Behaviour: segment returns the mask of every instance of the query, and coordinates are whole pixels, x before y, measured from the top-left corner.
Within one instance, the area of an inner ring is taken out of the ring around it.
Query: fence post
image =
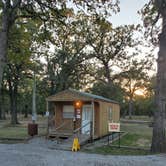
[[[93,122],[91,120],[90,125],[90,139],[92,143],[93,141]]]

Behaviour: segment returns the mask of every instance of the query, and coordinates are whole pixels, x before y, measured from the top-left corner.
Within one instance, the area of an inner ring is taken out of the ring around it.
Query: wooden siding
[[[59,126],[65,122],[66,124],[61,130],[72,132],[74,130],[73,119],[71,119],[63,118],[63,105],[73,105],[75,100],[76,101],[78,100],[82,101],[83,105],[86,104],[92,104],[93,100],[94,102],[94,121],[94,131],[95,137],[100,137],[105,135],[108,134],[108,123],[109,121],[118,122],[120,121],[120,109],[119,104],[115,103],[108,102],[103,100],[94,99],[89,97],[79,95],[78,93],[72,93],[67,91],[63,91],[53,96],[51,96],[47,98],[47,101],[56,103],[55,104],[55,128],[59,127]],[[82,123],[81,119],[78,119],[76,124],[76,128],[77,128],[81,127],[81,123]],[[109,113],[110,107],[112,110],[112,119],[109,119]],[[81,117],[82,115],[82,109],[81,111]]]
[[[60,129],[58,130],[62,130],[68,132],[66,131],[71,132],[73,131],[73,119],[67,118],[63,118],[63,103],[56,103],[55,110],[55,128],[56,128],[63,124],[64,123],[66,124]]]
[[[98,102],[94,102],[95,123],[94,127],[94,131],[95,137],[100,137],[105,135],[108,134],[108,122],[111,121],[115,122],[119,122],[120,114],[120,109],[118,104],[111,103],[99,101]],[[71,105],[74,103],[72,102],[56,102],[55,105],[55,128],[56,128],[65,122],[66,124],[61,130],[72,132],[74,129],[73,123],[73,119],[71,119],[63,118],[63,105]],[[82,127],[81,126],[81,119],[78,119],[76,124],[76,128]],[[112,118],[110,121],[109,116],[109,111],[110,107],[112,110]],[[86,103],[90,104],[92,102],[86,102]],[[81,113],[82,115],[82,111],[81,109]]]
[[[101,136],[100,135],[100,129],[99,131],[100,127],[100,109],[99,104],[100,103],[96,102],[94,104],[94,109],[95,119],[94,132],[95,137]]]
[[[103,102],[99,102],[100,112],[99,125],[100,123],[99,132],[99,137],[104,135],[108,134],[108,123],[109,121],[118,122],[120,121],[120,109],[118,104]],[[109,110],[111,106],[112,112],[112,118],[110,121],[109,116]]]

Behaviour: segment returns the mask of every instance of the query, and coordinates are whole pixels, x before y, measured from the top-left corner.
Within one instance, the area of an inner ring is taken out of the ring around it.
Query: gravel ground
[[[78,152],[62,151],[53,149],[49,149],[53,146],[57,146],[51,141],[47,141],[43,139],[39,138],[30,141],[26,144],[0,144],[0,166],[165,166],[166,164],[166,155],[161,155],[139,156],[114,156],[106,155],[108,156],[94,154],[90,154]]]

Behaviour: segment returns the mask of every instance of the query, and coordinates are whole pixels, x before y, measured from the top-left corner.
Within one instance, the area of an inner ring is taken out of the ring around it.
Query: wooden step
[[[58,138],[63,137],[61,138],[66,137],[67,138],[71,136],[72,135],[74,134],[70,132],[50,132],[49,135],[49,137],[56,137],[56,138],[60,137]]]
[[[72,149],[73,141],[75,137],[75,135],[71,135],[66,139],[59,139],[59,136],[58,139],[58,144],[54,147],[52,148],[56,149],[67,150],[71,150]],[[85,145],[88,141],[90,139],[89,135],[81,134],[78,135],[80,145]]]

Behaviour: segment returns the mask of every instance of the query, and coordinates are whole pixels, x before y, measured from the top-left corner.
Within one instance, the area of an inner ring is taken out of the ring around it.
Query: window
[[[110,106],[109,111],[109,120],[112,120],[112,108]]]
[[[67,105],[63,106],[63,118],[74,118],[74,107],[70,105]]]

